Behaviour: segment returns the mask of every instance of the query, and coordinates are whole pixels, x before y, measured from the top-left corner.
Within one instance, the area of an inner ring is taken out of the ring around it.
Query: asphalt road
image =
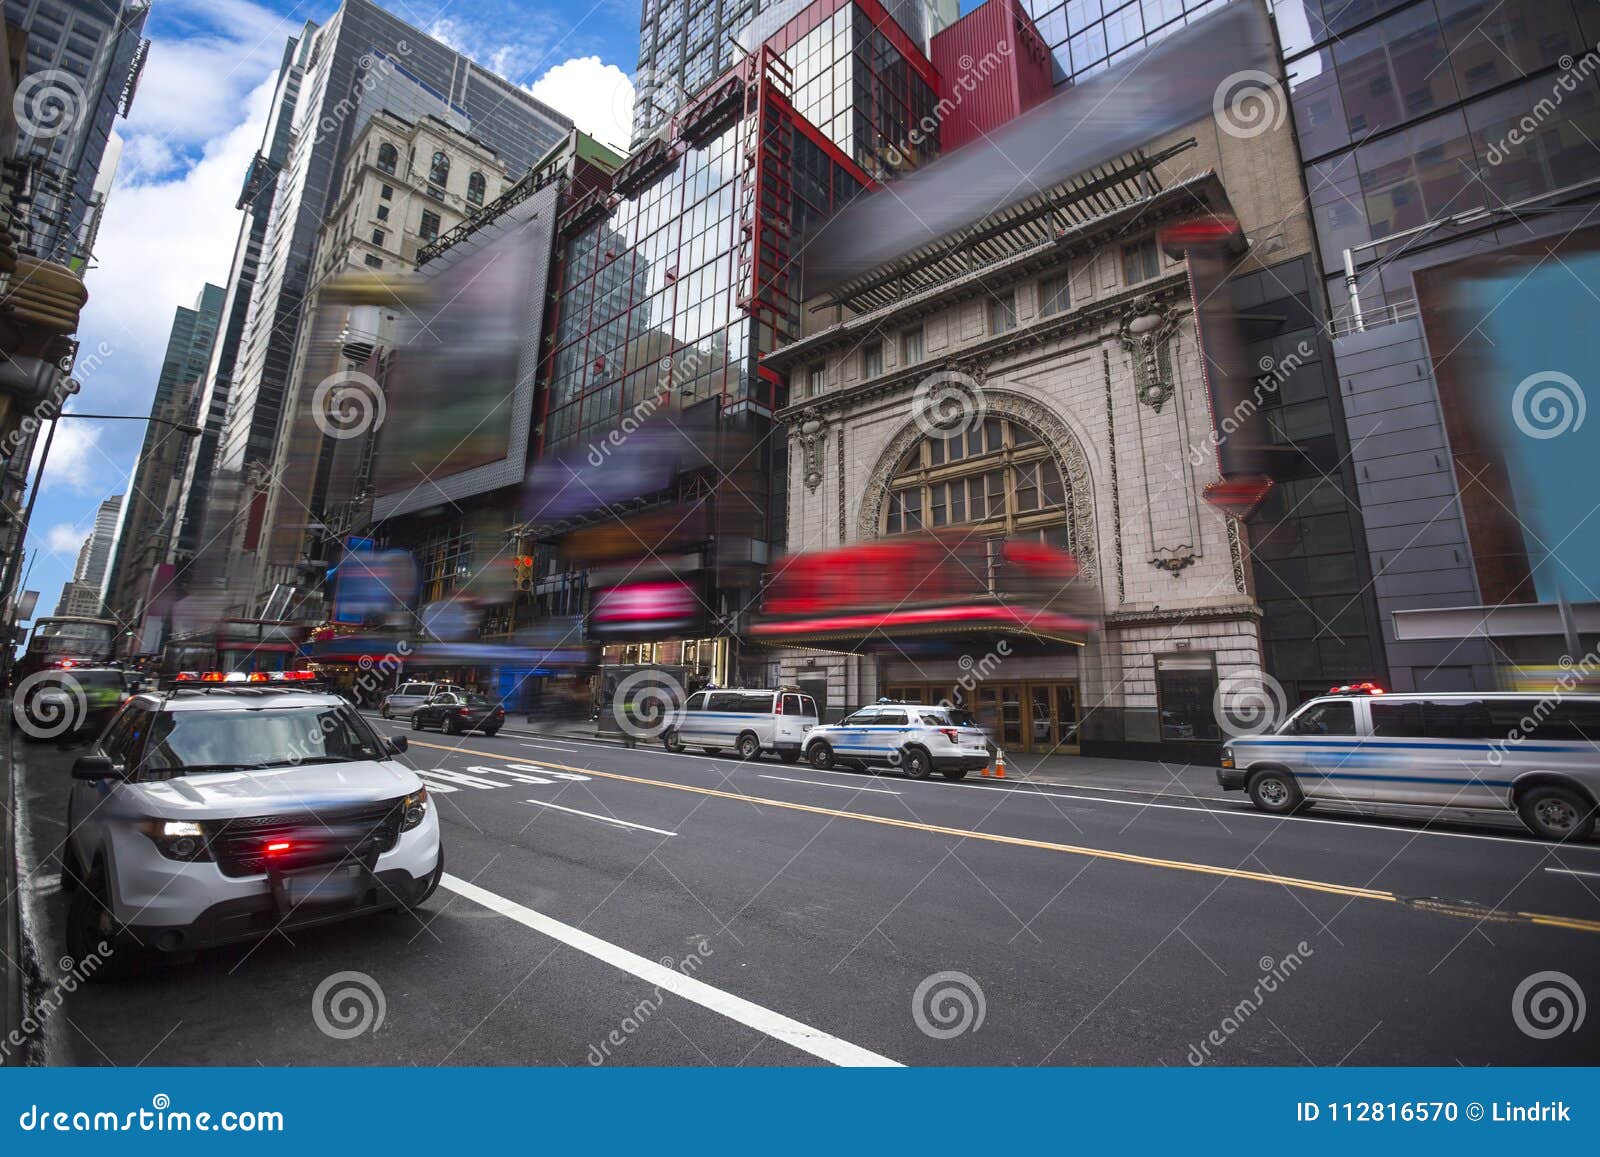
[[[1420,830],[1414,823],[1322,815],[1278,820],[1230,799],[868,775],[515,735],[447,737],[373,720],[382,731],[411,736],[409,760],[428,780],[443,821],[448,878],[421,914],[377,917],[199,955],[125,983],[60,986],[64,901],[56,883],[69,753],[18,744],[26,928],[40,962],[48,1061],[63,1064],[550,1064],[1325,1065],[1594,1063],[1600,1056],[1600,1013],[1554,1036],[1540,1034],[1539,973],[1562,972],[1591,1000],[1600,999],[1600,842],[1561,848],[1498,829]],[[361,985],[372,1014],[350,999],[327,1012],[327,993]]]

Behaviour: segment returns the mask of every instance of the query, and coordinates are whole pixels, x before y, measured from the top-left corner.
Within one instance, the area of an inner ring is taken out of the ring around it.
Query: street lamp
[[[201,435],[203,431],[197,426],[151,415],[126,415],[71,412],[58,412],[52,419],[35,471],[31,492],[24,509],[15,543],[6,556],[3,575],[0,579],[0,600],[9,600],[12,585],[19,560],[24,553],[26,537],[56,428],[60,420],[68,418],[133,421],[152,423],[168,426],[181,436],[191,438]],[[8,637],[0,663],[4,679],[8,681],[14,645]],[[8,615],[4,624],[9,635],[12,624]]]

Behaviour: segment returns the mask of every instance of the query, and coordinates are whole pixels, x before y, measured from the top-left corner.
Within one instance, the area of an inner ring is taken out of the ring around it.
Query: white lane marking
[[[851,785],[847,784],[808,780],[767,774],[760,774],[760,778],[771,780],[856,791],[900,795],[899,791],[886,789]]]
[[[1548,867],[1543,870],[1550,873],[1569,875],[1577,877],[1596,878],[1600,878],[1600,872],[1588,871],[1566,868]]]
[[[507,770],[501,771],[501,774],[513,775],[517,772],[537,772],[555,779],[578,782],[588,782],[592,780],[591,776],[555,770],[539,765],[520,763],[510,763]]]
[[[669,837],[675,837],[678,833],[612,817],[604,814],[594,813],[535,799],[529,799],[524,802],[535,805],[593,819],[604,823],[642,830]]]
[[[832,1064],[844,1066],[900,1067],[899,1063],[689,976],[456,877],[446,874],[440,882],[444,888],[641,980]]]
[[[492,781],[451,769],[433,767],[416,769],[418,774],[425,777],[436,777],[446,783],[481,789],[503,788],[506,784]]]
[[[444,782],[430,779],[426,769],[414,769],[422,779],[429,791],[439,794],[448,794],[456,792],[459,788]]]
[[[545,785],[552,784],[554,780],[541,775],[529,775],[522,772],[484,765],[470,765],[466,771],[487,774],[502,775],[524,784]]]
[[[577,747],[545,742],[523,742],[518,745],[525,747],[567,751],[576,753],[583,750]]]

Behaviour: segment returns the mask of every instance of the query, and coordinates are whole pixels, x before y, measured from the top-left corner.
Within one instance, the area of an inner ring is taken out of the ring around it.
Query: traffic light
[[[518,555],[513,558],[514,570],[514,581],[516,589],[520,591],[532,591],[534,582],[534,558],[529,555]]]

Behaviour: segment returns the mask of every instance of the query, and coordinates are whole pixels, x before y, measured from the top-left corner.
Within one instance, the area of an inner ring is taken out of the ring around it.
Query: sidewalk
[[[0,1040],[10,1040],[14,1032],[21,1033],[24,1007],[24,983],[22,938],[20,920],[21,897],[18,893],[18,860],[16,818],[16,792],[12,754],[11,704],[8,695],[0,698],[0,803],[5,808],[0,820],[0,854],[3,858],[3,873],[0,877]],[[18,1065],[26,1063],[23,1049],[6,1049],[0,1056],[0,1065]]]
[[[1111,758],[1068,755],[1045,756],[1022,754],[1005,757],[1006,781],[1058,785],[1093,786],[1182,795],[1221,795],[1213,764],[1176,764]],[[620,735],[599,733],[592,721],[529,721],[509,714],[504,728],[505,734],[540,738],[622,744]],[[972,772],[969,781],[980,777]]]

